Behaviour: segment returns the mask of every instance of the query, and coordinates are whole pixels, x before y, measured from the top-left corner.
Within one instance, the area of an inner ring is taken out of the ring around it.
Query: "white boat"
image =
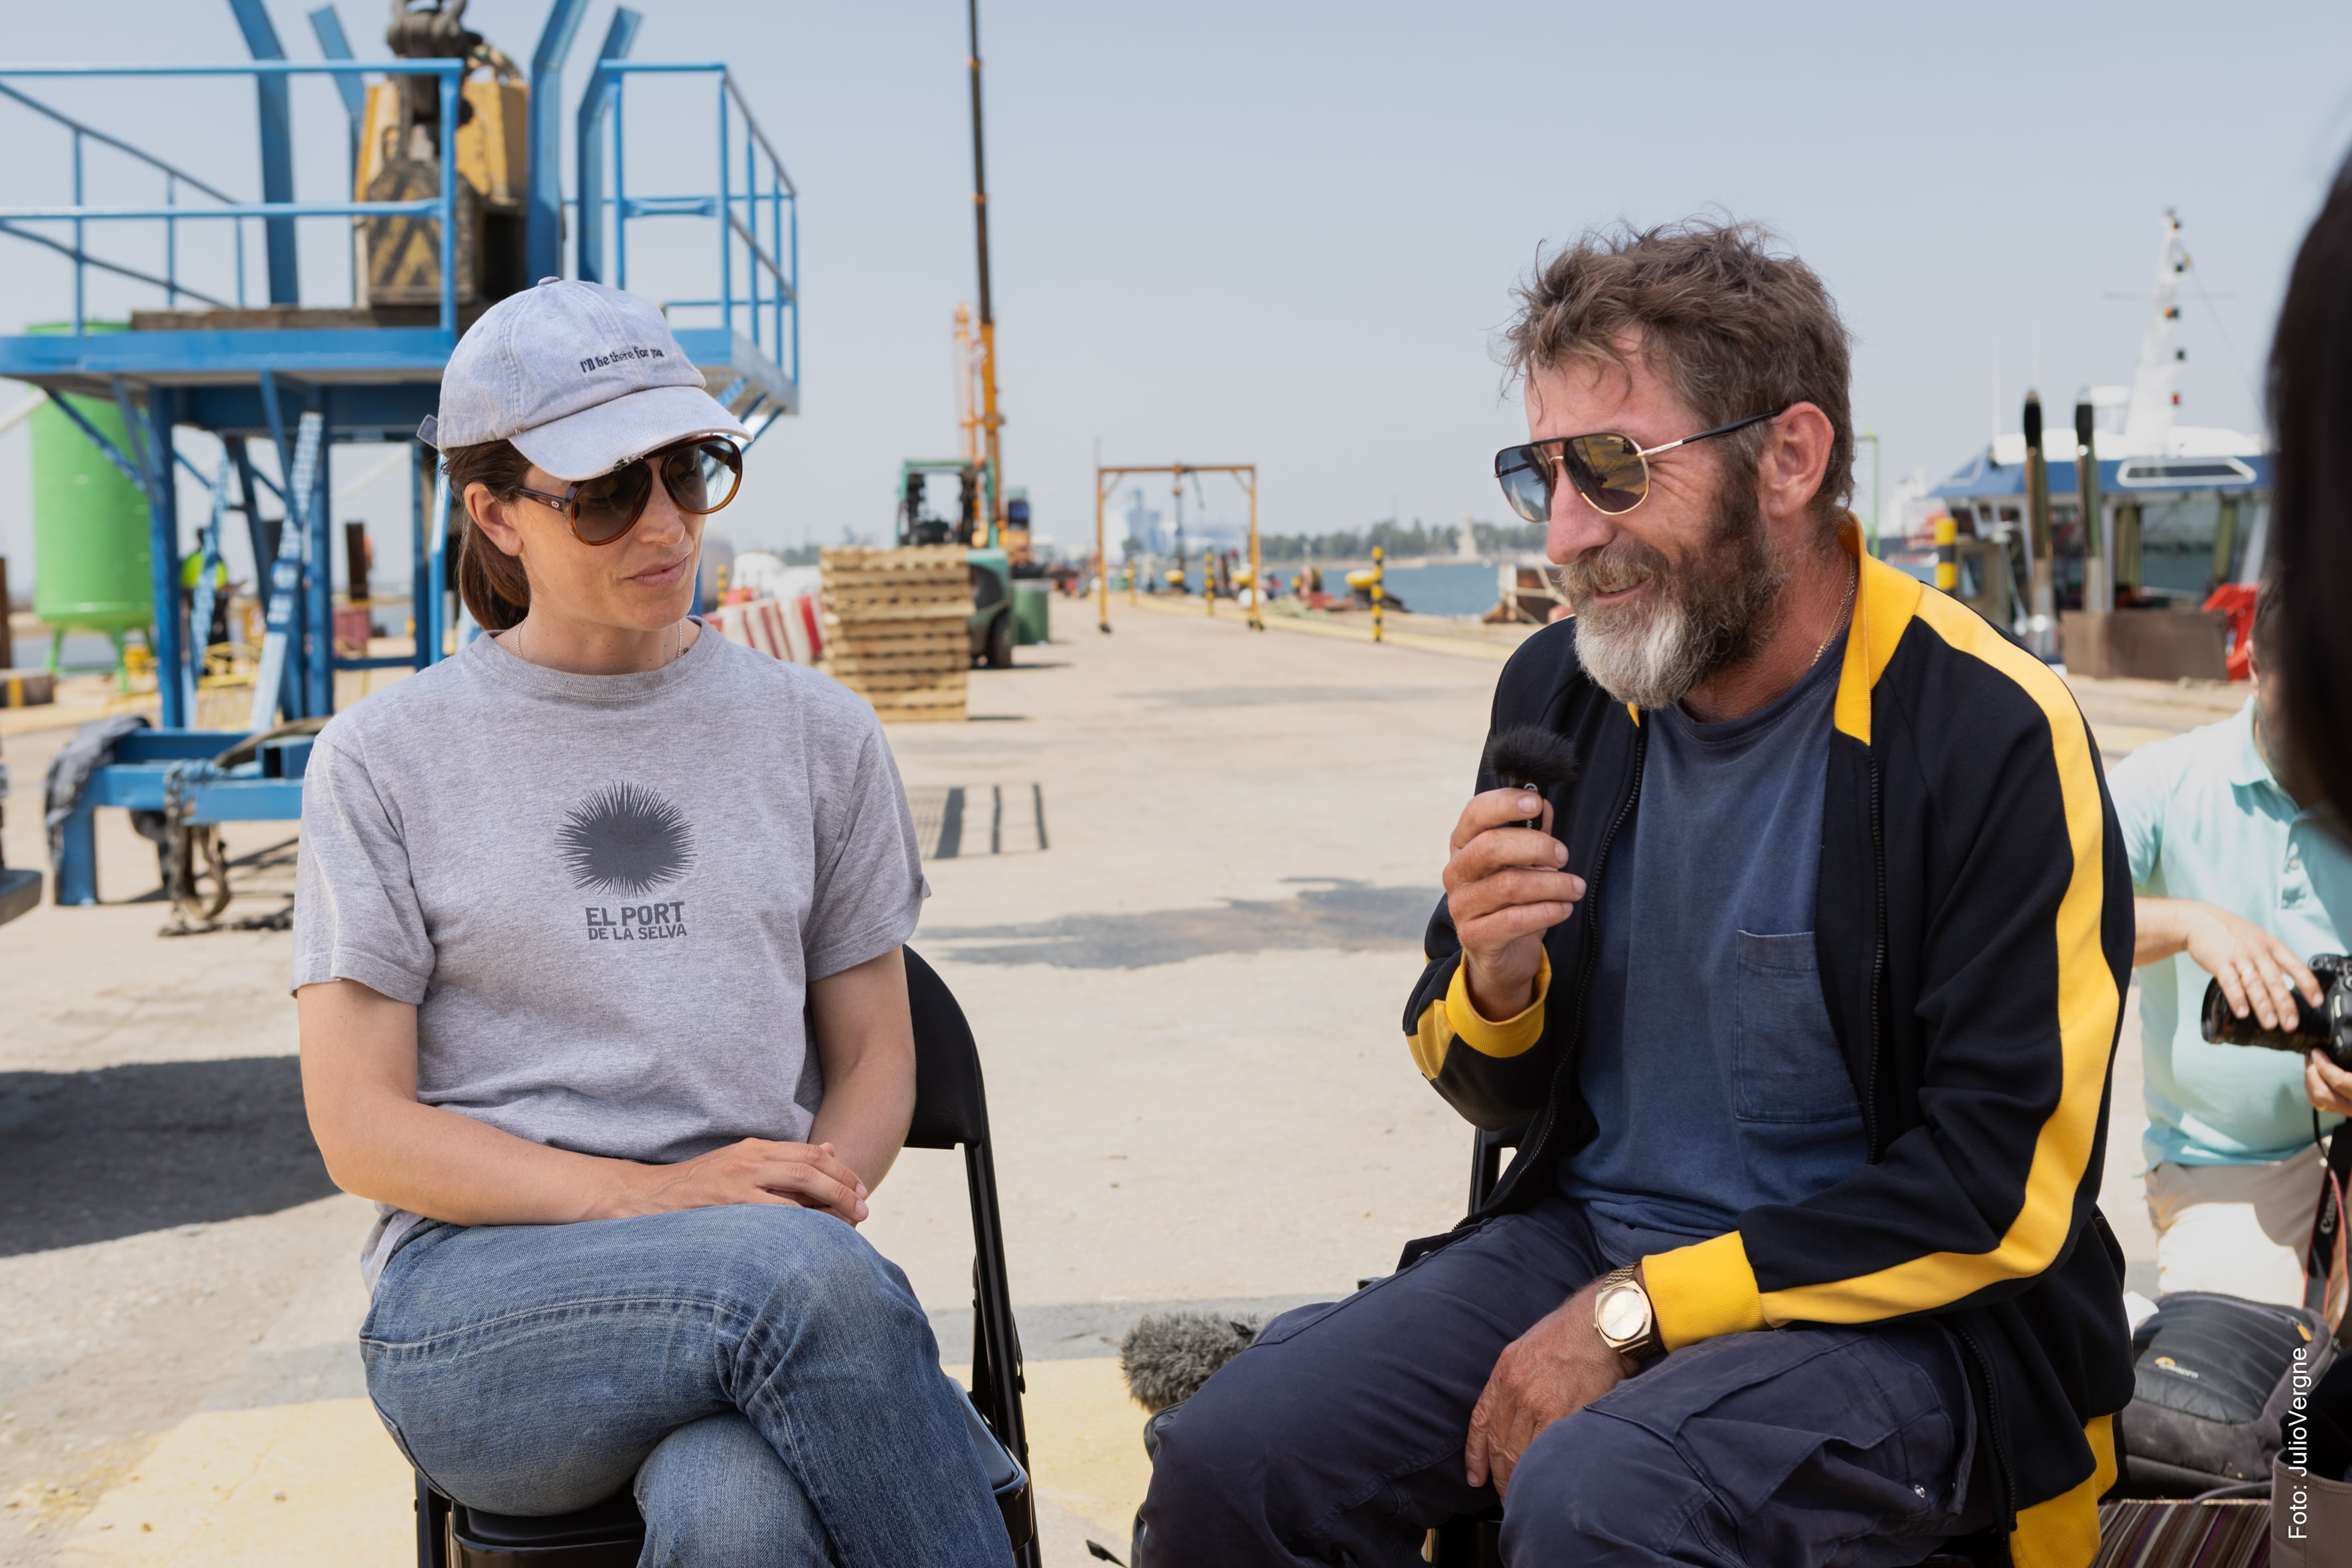
[[[2263,559],[2273,482],[2273,463],[2263,438],[2237,430],[2178,424],[2179,377],[2186,354],[2176,343],[2181,283],[2192,268],[2175,214],[2164,216],[2150,310],[2130,384],[2090,387],[2105,559],[2112,563],[2118,605],[2168,604],[2189,609],[2204,602],[2217,584],[2253,580]],[[1964,548],[1961,558],[1969,579],[1989,571],[2007,576],[2007,584],[1964,579],[1962,594],[2021,637],[2027,634],[2026,438],[2021,430],[2000,435],[1927,493],[1921,518],[1948,511],[1963,539],[1990,541],[1997,549]],[[2082,608],[2085,535],[2078,496],[2074,409],[2053,401],[2048,407],[2045,441],[2058,609]],[[1922,576],[1933,577],[1933,534],[1914,531],[1886,553]]]

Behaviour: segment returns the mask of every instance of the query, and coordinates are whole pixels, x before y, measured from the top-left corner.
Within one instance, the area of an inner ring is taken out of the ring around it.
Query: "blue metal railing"
[[[438,226],[440,331],[454,339],[457,325],[456,140],[460,85],[470,67],[460,59],[355,62],[334,57],[319,64],[268,58],[228,65],[0,65],[0,95],[60,125],[72,136],[75,176],[68,205],[0,206],[0,232],[63,254],[74,267],[74,333],[86,332],[86,274],[94,268],[160,288],[174,304],[183,297],[226,308],[233,301],[192,286],[179,276],[178,224],[198,220],[229,223],[236,238],[234,306],[247,303],[247,226],[263,224],[265,241],[296,219],[415,216]],[[609,234],[612,284],[626,289],[633,222],[692,216],[714,223],[718,290],[709,299],[667,301],[669,308],[713,311],[719,327],[680,327],[702,363],[737,367],[722,399],[756,425],[795,407],[800,373],[797,189],[723,63],[631,63],[623,58],[637,18],[621,9],[581,104],[578,276],[604,281]],[[271,82],[299,75],[331,77],[349,105],[357,72],[438,78],[440,193],[410,202],[244,200],[5,85],[22,79],[245,78]],[[638,75],[716,78],[717,189],[702,195],[631,194],[626,187],[625,79]],[[464,617],[446,590],[455,500],[436,464],[434,482],[418,488],[415,564],[423,579],[413,592],[420,666],[438,660]],[[90,204],[80,174],[84,141],[121,152],[165,179],[163,204]],[[88,225],[162,223],[165,259],[162,275],[89,252]],[[327,559],[320,499],[280,497],[316,561]],[[331,634],[327,577],[318,572],[306,578],[304,624],[323,648]],[[270,369],[258,371],[267,426],[276,435],[281,469],[290,472],[289,434]],[[170,458],[135,475],[148,490],[157,530],[176,526],[168,491]],[[156,602],[169,626],[166,663],[181,649],[167,564],[177,551],[158,546]],[[170,414],[156,415],[152,388],[148,419],[134,418],[120,375],[115,390],[132,428],[168,454]],[[331,704],[331,670],[379,662],[320,657],[308,672],[320,712]],[[181,205],[183,186],[212,205]],[[178,686],[164,692],[167,714],[177,706]],[[69,225],[69,237],[38,228]],[[735,347],[748,338],[752,363]]]
[[[456,251],[456,158],[441,157],[441,189],[436,196],[404,202],[241,202],[181,169],[83,123],[5,84],[12,79],[45,79],[349,76],[352,64],[260,60],[229,65],[64,65],[0,66],[0,95],[68,128],[72,139],[72,201],[65,205],[0,206],[0,234],[26,240],[68,256],[74,267],[74,332],[84,332],[87,272],[93,268],[163,288],[174,304],[182,294],[221,307],[232,302],[188,286],[178,279],[178,224],[194,221],[228,221],[235,231],[236,306],[246,303],[246,224],[303,218],[418,216],[436,223],[439,240],[441,331],[455,333],[457,321]],[[90,141],[120,152],[165,175],[165,200],[161,205],[92,205],[85,203],[83,148]],[[85,240],[89,223],[162,222],[166,260],[162,278],[89,252]],[[370,61],[364,68],[382,75],[437,76],[440,146],[454,150],[459,85],[469,66],[464,60]],[[214,206],[181,206],[176,200],[181,184],[213,199]],[[70,225],[70,243],[23,226],[37,224]]]
[[[236,198],[193,174],[0,82],[0,98],[10,100],[68,129],[71,136],[73,202],[78,209],[84,198],[84,147],[89,142],[114,150],[163,174],[166,207],[176,208],[179,186],[184,185],[226,205],[235,205]],[[163,277],[84,254],[79,219],[71,246],[0,219],[0,232],[56,250],[76,259],[77,263],[166,289],[168,300],[175,305],[181,294],[225,307],[231,302],[179,283],[177,277],[177,213],[165,218],[165,271]],[[235,225],[237,306],[244,304],[244,224]],[[78,333],[83,320],[83,277],[77,276],[74,320]]]
[[[629,226],[633,220],[688,216],[717,221],[719,290],[714,298],[665,300],[667,308],[715,310],[722,329],[743,333],[796,386],[800,379],[800,325],[797,293],[798,232],[797,189],[727,67],[719,63],[634,62],[608,57],[598,61],[583,101],[581,146],[579,276],[628,288]],[[625,89],[629,76],[716,76],[718,190],[699,195],[631,195],[626,184]],[[609,229],[611,277],[604,278]]]

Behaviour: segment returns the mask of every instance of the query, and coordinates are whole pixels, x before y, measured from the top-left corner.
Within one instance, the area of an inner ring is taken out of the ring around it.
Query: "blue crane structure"
[[[322,63],[289,61],[263,0],[228,0],[251,59],[219,65],[0,64],[0,116],[26,116],[63,134],[71,159],[69,204],[16,204],[5,200],[12,172],[28,175],[33,130],[9,136],[12,157],[0,166],[0,237],[59,257],[71,290],[70,331],[0,337],[0,375],[38,386],[145,495],[149,509],[160,726],[122,736],[83,789],[56,868],[58,903],[96,902],[94,809],[157,811],[184,831],[230,821],[298,819],[309,734],[334,709],[336,671],[430,665],[472,632],[450,588],[451,499],[430,448],[413,447],[412,654],[371,657],[337,647],[328,447],[355,441],[407,441],[437,403],[440,375],[461,331],[493,299],[460,294],[469,223],[456,134],[474,110],[462,96],[480,57],[356,60],[331,5],[310,14]],[[704,221],[713,236],[713,279],[707,295],[662,301],[681,345],[717,397],[758,434],[800,405],[797,191],[725,64],[631,61],[641,17],[617,8],[576,107],[574,198],[562,193],[562,70],[588,0],[552,0],[529,67],[520,277],[573,276],[627,288],[631,225],[652,219]],[[258,200],[247,199],[42,100],[42,82],[105,79],[132,87],[160,79],[245,79],[257,95]],[[350,122],[325,132],[348,141],[357,185],[370,76],[437,109],[438,191],[400,199],[298,200],[293,172],[298,115],[289,82],[303,75],[331,78]],[[394,308],[305,304],[295,245],[298,222],[406,219],[437,248],[437,300]],[[268,616],[252,717],[241,731],[192,728],[221,526],[243,515]],[[703,79],[714,87],[715,136],[711,184],[701,191],[642,195],[628,190],[624,89],[643,75]],[[179,234],[190,224],[227,225],[233,233],[235,289],[222,296],[182,275]],[[162,184],[160,202],[96,205],[85,199],[84,154],[105,148]],[[134,312],[130,330],[94,331],[85,310],[93,271],[159,290],[163,310]],[[184,541],[175,469],[193,474],[212,490],[212,517]],[[161,229],[163,268],[132,265],[100,236]],[[127,440],[115,443],[79,413],[66,395],[111,401],[123,415]],[[217,437],[226,457],[210,474],[174,447],[184,427]],[[247,298],[247,237],[257,229],[268,303]],[[182,600],[184,549],[205,553],[194,605]],[[250,460],[254,441],[275,449],[275,479]],[[283,514],[264,525],[265,491]]]

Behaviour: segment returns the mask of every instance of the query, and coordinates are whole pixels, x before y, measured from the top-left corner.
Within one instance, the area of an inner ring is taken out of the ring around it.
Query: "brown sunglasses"
[[[1612,517],[1632,511],[1646,499],[1650,482],[1649,458],[1778,417],[1778,414],[1762,413],[1644,449],[1622,433],[1607,432],[1544,439],[1504,448],[1496,456],[1496,476],[1514,512],[1530,523],[1549,522],[1559,473],[1565,473],[1573,489],[1596,510]]]
[[[619,540],[639,521],[649,500],[656,474],[677,509],[690,515],[709,515],[728,505],[740,487],[742,454],[733,442],[719,437],[697,437],[653,453],[612,473],[572,484],[560,496],[524,488],[517,492],[562,512],[579,542],[594,547]]]

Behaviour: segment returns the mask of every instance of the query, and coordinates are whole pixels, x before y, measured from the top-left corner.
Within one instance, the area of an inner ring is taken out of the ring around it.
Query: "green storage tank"
[[[124,633],[138,629],[151,637],[153,615],[148,502],[144,495],[58,407],[39,408],[30,419],[35,558],[34,610],[38,618],[56,630],[48,662],[54,670],[63,636],[69,630],[104,633],[114,641],[119,661]],[[72,406],[123,450],[129,450],[123,418],[112,400],[73,396]],[[30,333],[68,333],[68,322],[29,326]],[[122,323],[88,322],[89,332],[122,331]]]
[[[1045,581],[1035,579],[1015,579],[1012,584],[1015,640],[1021,646],[1040,646],[1049,641],[1051,584]]]

